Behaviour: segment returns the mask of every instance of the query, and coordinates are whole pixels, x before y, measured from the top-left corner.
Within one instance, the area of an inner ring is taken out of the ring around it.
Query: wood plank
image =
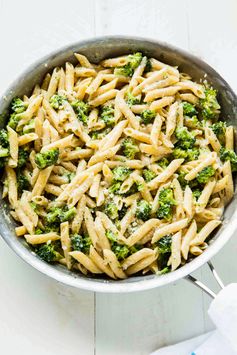
[[[66,355],[70,353],[77,353],[79,348],[81,354],[90,355],[94,353],[94,294],[67,287],[52,280],[43,275],[25,263],[13,253],[0,237],[0,282],[1,286],[0,293],[1,335],[1,349],[7,349],[7,354],[21,354],[50,355],[55,354],[62,355]]]

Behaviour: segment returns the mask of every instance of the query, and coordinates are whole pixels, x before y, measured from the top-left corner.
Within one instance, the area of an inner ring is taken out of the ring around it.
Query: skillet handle
[[[190,282],[197,287],[201,289],[207,294],[214,299],[218,295],[207,286],[200,281],[193,277],[192,275],[189,275],[185,277],[186,280]],[[207,263],[214,277],[221,289],[222,289],[225,287],[221,279],[217,273],[212,263],[210,261]]]

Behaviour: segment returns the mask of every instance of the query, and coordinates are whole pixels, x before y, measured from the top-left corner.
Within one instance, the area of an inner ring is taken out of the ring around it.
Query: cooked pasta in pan
[[[13,99],[6,128],[0,131],[0,165],[3,170],[3,187],[2,198],[8,199],[12,216],[18,225],[15,229],[17,237],[24,237],[38,257],[49,263],[58,263],[85,275],[103,274],[113,279],[123,279],[138,273],[155,273],[159,275],[176,269],[196,256],[202,254],[207,247],[212,232],[220,225],[224,207],[232,198],[234,189],[232,175],[237,169],[237,156],[234,151],[234,134],[232,126],[227,126],[221,114],[216,91],[207,81],[197,83],[177,68],[137,53],[104,60],[97,65],[93,64],[83,55],[76,53],[77,65],[66,63],[64,67],[58,67],[46,75],[42,83],[34,88],[32,95]]]

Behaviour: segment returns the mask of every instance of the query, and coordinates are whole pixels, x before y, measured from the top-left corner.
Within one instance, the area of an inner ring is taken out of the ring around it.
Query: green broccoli
[[[114,182],[109,188],[108,190],[110,194],[119,194],[119,191],[122,183],[120,182]]]
[[[152,123],[156,116],[156,112],[152,110],[147,109],[143,111],[140,116],[141,118],[141,122],[145,124],[147,124]]]
[[[162,254],[171,253],[172,236],[171,235],[167,235],[163,237],[157,242],[156,241],[156,245],[158,248],[158,254]]]
[[[9,143],[8,134],[6,130],[5,129],[1,129],[0,132],[0,146],[3,148],[9,148]]]
[[[1,158],[5,158],[9,156],[9,149],[5,148],[2,148],[0,145],[0,158],[1,160],[4,164],[5,165],[6,160],[4,159]]]
[[[183,102],[182,104],[183,108],[183,112],[184,116],[187,116],[192,117],[196,115],[197,115],[197,110],[196,110],[194,105],[188,102]]]
[[[11,110],[15,113],[21,113],[25,111],[28,106],[28,103],[27,103],[23,101],[19,98],[14,98],[11,103]]]
[[[59,155],[59,149],[57,148],[42,152],[44,153],[37,153],[35,157],[35,162],[39,169],[44,169],[49,166],[54,165],[57,163]]]
[[[151,214],[151,206],[148,202],[144,200],[140,200],[137,205],[136,214],[136,216],[137,218],[142,220],[145,221],[149,219]]]
[[[217,90],[214,90],[212,87],[206,86],[204,93],[205,93],[205,98],[199,100],[199,106],[201,111],[200,112],[201,116],[205,119],[214,119],[219,114],[220,106],[217,100]]]
[[[133,75],[134,71],[139,65],[142,59],[142,53],[139,53],[139,52],[132,55],[128,55],[128,59],[126,64],[122,67],[115,68],[114,73],[116,75],[128,76],[130,77]]]
[[[148,182],[155,178],[156,176],[156,175],[152,170],[148,169],[144,169],[143,172],[143,176],[146,182]]]
[[[35,234],[38,235],[43,234],[43,230],[39,228],[38,227],[35,231]]]
[[[112,105],[108,105],[110,106],[106,106],[102,107],[100,116],[101,118],[105,123],[108,126],[114,125],[115,121],[114,116],[114,109]]]
[[[57,110],[63,108],[63,105],[64,101],[67,101],[67,98],[66,97],[61,95],[56,94],[54,95],[50,98],[49,102],[52,107]]]
[[[18,167],[21,168],[25,166],[27,162],[28,158],[29,160],[29,155],[30,153],[28,148],[24,148],[20,147],[19,149],[18,156]]]
[[[130,175],[131,171],[130,169],[124,166],[117,166],[119,167],[114,168],[112,172],[113,172],[113,177],[115,181],[121,181],[121,182],[123,181]]]
[[[171,268],[167,266],[168,267],[164,267],[162,270],[158,271],[158,275],[163,275],[168,273],[171,272]]]
[[[114,253],[119,261],[123,260],[131,254],[130,249],[128,246],[121,244],[117,242],[117,238],[115,234],[110,230],[107,230],[106,233],[106,237],[110,240],[111,244],[111,248]]]
[[[175,147],[172,153],[172,154],[175,159],[179,159],[182,158],[186,160],[186,161],[190,161],[198,159],[199,154],[199,150],[198,148],[194,148],[185,150],[178,147]]]
[[[128,91],[126,94],[126,101],[130,108],[133,105],[139,104],[140,103],[140,99],[137,97],[133,96],[131,92]]]
[[[139,149],[133,138],[128,137],[124,139],[121,146],[123,153],[126,157],[130,159],[134,159],[136,155],[139,151]]]
[[[168,221],[172,218],[172,207],[176,205],[176,201],[174,200],[173,191],[171,188],[163,188],[160,192],[158,200],[159,204],[159,207],[157,211],[157,217],[160,219],[164,219]]]
[[[3,168],[5,165],[7,161],[7,157],[9,156],[9,145],[8,134],[6,130],[5,129],[1,129],[0,134],[0,168]]]
[[[21,118],[21,115],[19,114],[12,113],[10,116],[10,118],[8,122],[8,126],[15,130],[16,130],[18,124]]]
[[[234,151],[230,149],[226,149],[222,147],[221,146],[220,153],[220,159],[223,161],[230,161],[231,165],[232,172],[236,172],[237,170],[237,155]]]
[[[162,159],[158,161],[158,165],[162,168],[165,169],[169,164],[170,163],[168,159],[164,157],[163,159],[162,157]]]
[[[180,171],[177,180],[178,178],[178,180],[180,184],[183,189],[188,185],[188,182],[185,178],[185,177],[187,173],[183,172],[185,171]]]
[[[211,128],[221,143],[224,144],[225,140],[226,124],[225,122],[221,121],[214,123],[211,127]]]
[[[177,140],[176,146],[186,150],[187,149],[189,149],[193,148],[195,141],[195,139],[192,134],[188,131],[187,127],[180,127],[176,129],[175,134],[176,137],[178,141]]]
[[[75,207],[73,207],[69,208],[68,206],[64,206],[62,207],[52,207],[48,210],[46,215],[45,218],[46,224],[49,226],[53,224],[59,224],[63,222],[70,221],[74,218],[77,212]]]
[[[88,116],[90,108],[89,104],[84,102],[80,100],[77,100],[73,102],[72,101],[71,105],[76,113],[77,113],[77,117],[81,122],[82,120],[83,124],[87,124]]]
[[[82,236],[78,234],[75,234],[70,237],[71,241],[71,245],[73,250],[76,251],[80,251],[86,254],[89,254],[90,247],[92,244],[92,242],[89,236],[88,235],[84,235]]]
[[[215,170],[212,166],[208,166],[206,167],[197,174],[196,180],[201,184],[205,184],[209,181],[211,177],[215,175]]]
[[[35,128],[35,121],[33,118],[28,124],[23,127],[23,134],[25,134],[29,133],[34,132]]]
[[[118,209],[117,205],[113,202],[107,202],[104,207],[104,211],[107,216],[111,219],[113,220],[117,218],[118,218]]]
[[[93,140],[101,139],[105,137],[111,130],[111,128],[109,127],[107,127],[101,130],[97,130],[90,132],[90,135]]]
[[[48,263],[56,262],[57,261],[61,259],[62,257],[55,249],[54,245],[50,242],[49,243],[42,245],[39,247],[35,249],[37,255],[44,261]]]
[[[198,189],[196,189],[192,191],[193,196],[198,200],[202,193],[202,191]]]
[[[28,105],[28,103],[26,103],[19,98],[16,98],[12,100],[10,108],[11,110],[11,114],[8,122],[8,126],[15,130],[16,130],[18,124],[22,116],[22,113],[27,109]]]
[[[19,194],[20,194],[25,190],[29,190],[31,185],[30,184],[30,183],[27,177],[24,175],[19,171],[18,170],[17,177],[17,186]]]

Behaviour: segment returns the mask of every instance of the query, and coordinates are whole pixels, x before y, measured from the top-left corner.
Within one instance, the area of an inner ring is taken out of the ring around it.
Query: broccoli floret
[[[55,262],[61,259],[62,257],[55,249],[54,245],[52,243],[48,243],[43,245],[42,245],[38,248],[35,249],[37,255],[44,261],[48,263]]]
[[[184,116],[194,117],[192,116],[197,115],[197,110],[196,110],[194,105],[188,102],[183,102],[182,104],[183,108],[183,112]]]
[[[61,95],[56,94],[54,95],[50,98],[49,102],[52,107],[57,110],[63,108],[63,105],[64,101],[67,101],[67,98],[66,97]]]
[[[141,122],[145,124],[149,124],[150,123],[154,121],[152,120],[154,120],[156,116],[156,112],[152,110],[147,109],[143,111],[140,116],[141,118]]]
[[[28,106],[28,104],[23,101],[19,98],[14,98],[11,103],[11,110],[15,113],[21,113],[25,111]]]
[[[171,188],[163,188],[160,192],[158,200],[159,204],[159,207],[157,211],[157,216],[159,219],[163,219],[170,220],[172,217],[172,207],[176,205],[176,201],[174,200],[173,191]]]
[[[156,243],[156,245],[158,248],[158,253],[160,254],[171,253],[172,236],[171,235],[167,235],[163,237]]]
[[[131,254],[130,248],[128,246],[121,244],[117,242],[117,237],[111,230],[107,230],[106,233],[106,237],[110,240],[111,244],[111,248],[114,253],[119,261],[124,260],[130,254]]]
[[[71,106],[72,106],[74,110],[77,114],[77,118],[81,121],[84,123],[82,124],[87,124],[88,116],[90,108],[89,104],[84,102],[80,100],[75,100],[77,101],[72,102]]]
[[[214,123],[211,127],[211,128],[219,140],[222,144],[225,142],[226,123],[222,121],[221,121]]]
[[[202,184],[206,184],[209,180],[211,177],[215,175],[215,170],[212,166],[208,166],[206,167],[198,173],[196,179],[198,182],[198,183]]]
[[[115,121],[114,116],[114,109],[112,105],[108,105],[110,106],[106,106],[102,107],[101,114],[101,118],[105,123],[108,126],[114,125]]]
[[[142,53],[138,52],[136,53],[128,56],[128,63],[130,64],[131,68],[135,70],[139,65],[142,59]]]
[[[92,131],[90,134],[90,135],[93,140],[100,139],[104,138],[111,130],[111,127],[107,127],[101,130]]]
[[[114,73],[115,75],[130,76],[130,77],[133,75],[134,71],[138,66],[140,63],[142,59],[142,53],[139,53],[139,52],[132,55],[129,55],[128,58],[127,63],[122,67],[115,68]]]
[[[80,251],[86,254],[89,254],[90,247],[92,244],[92,242],[89,236],[87,235],[82,236],[78,234],[75,234],[70,237],[71,241],[71,245],[73,250],[76,251]]]
[[[118,194],[121,186],[121,182],[116,182],[114,183],[110,186],[108,190],[110,194]]]
[[[144,221],[148,220],[150,217],[151,212],[151,208],[150,204],[146,201],[144,200],[140,200],[137,205],[136,213],[136,217]]]
[[[68,208],[68,206],[64,206],[62,207],[54,207],[50,208],[45,218],[47,225],[49,226],[53,224],[59,224],[63,222],[70,221],[73,219],[77,212],[75,207]]]
[[[19,194],[20,194],[24,191],[22,190],[29,190],[31,185],[30,184],[30,183],[27,177],[24,175],[19,171],[17,174],[17,186]]]
[[[199,100],[199,104],[201,111],[201,116],[205,119],[214,119],[219,113],[220,106],[217,100],[217,90],[214,90],[212,87],[206,86],[204,93],[205,93],[205,98]]]
[[[49,166],[54,165],[56,164],[59,156],[59,149],[57,148],[55,148],[42,153],[37,153],[35,157],[35,162],[37,165],[39,169],[44,169]]]
[[[15,130],[16,130],[18,124],[21,118],[20,114],[16,114],[14,113],[10,115],[10,120],[9,118],[8,126]]]
[[[156,176],[156,175],[152,170],[148,169],[144,169],[143,172],[143,176],[146,182],[148,182],[155,178]]]
[[[9,148],[9,143],[8,134],[6,130],[5,129],[1,129],[0,132],[0,146],[4,148]]]
[[[35,230],[35,234],[38,235],[42,234],[43,233],[42,229],[38,228]]]
[[[123,153],[126,157],[130,159],[134,159],[136,155],[139,151],[139,149],[133,138],[128,137],[124,139],[121,146],[122,148]]]
[[[176,137],[178,141],[175,145],[183,149],[189,149],[193,148],[195,141],[195,139],[192,134],[188,131],[187,127],[180,127],[176,129],[175,134]]]
[[[171,270],[171,268],[167,266],[168,267],[164,267],[162,270],[158,271],[158,275],[163,275],[169,273]]]
[[[129,168],[123,166],[119,166],[113,169],[113,177],[115,181],[121,181],[121,182],[123,181],[130,175],[131,171]]]
[[[0,158],[5,158],[9,156],[9,149],[5,148],[2,148],[0,145]],[[1,161],[4,161],[4,165],[6,160],[5,159],[1,159]]]
[[[200,195],[201,197],[202,191],[198,189],[196,189],[192,191],[193,196],[197,199],[199,199]]]
[[[163,159],[162,157],[162,159],[158,161],[158,165],[162,168],[165,169],[169,164],[169,160],[168,159],[164,157]]]
[[[23,134],[25,134],[29,133],[34,132],[35,128],[35,121],[33,118],[28,124],[23,127]]]
[[[232,172],[236,172],[237,170],[237,155],[234,151],[230,149],[226,149],[222,147],[221,146],[220,153],[220,159],[223,161],[230,161],[231,165]]]
[[[117,205],[113,202],[109,202],[105,204],[104,211],[107,216],[111,219],[113,220],[117,218],[118,218],[118,209]]]
[[[186,173],[182,171],[180,172],[179,173],[178,178],[177,178],[180,184],[183,189],[188,185],[188,182],[185,178],[185,177],[187,173]]]
[[[18,154],[18,167],[21,168],[25,166],[29,157],[29,152],[28,148],[21,148],[20,146]]]
[[[112,251],[114,252],[116,256],[119,261],[124,260],[128,255],[129,257],[130,252],[128,247],[126,245],[114,244],[112,247]]]
[[[9,145],[8,134],[6,130],[5,129],[1,129],[0,134],[0,168],[3,168],[5,165],[7,161],[7,157],[9,156]]]
[[[182,158],[186,160],[186,161],[190,161],[198,159],[199,153],[199,152],[198,148],[194,148],[185,150],[178,147],[177,147],[173,150],[172,154],[176,160]]]
[[[131,92],[127,92],[126,96],[126,100],[127,104],[131,107],[133,105],[138,104],[140,103],[140,99],[134,96],[133,96]]]

